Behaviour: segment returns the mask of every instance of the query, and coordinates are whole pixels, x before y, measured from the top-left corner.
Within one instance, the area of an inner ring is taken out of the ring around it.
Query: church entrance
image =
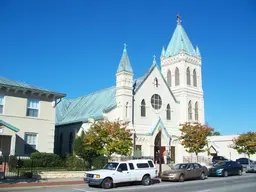
[[[163,165],[164,161],[164,155],[163,157],[164,152],[166,149],[166,147],[165,146],[161,146],[161,131],[159,131],[155,138],[154,147],[154,161],[155,163],[159,163],[159,157],[161,158],[161,162]]]

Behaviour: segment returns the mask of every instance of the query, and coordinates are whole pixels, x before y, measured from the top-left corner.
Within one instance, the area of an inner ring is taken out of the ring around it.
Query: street
[[[136,191],[141,192],[153,192],[157,191],[164,192],[219,192],[238,192],[242,191],[251,192],[255,192],[256,184],[256,174],[247,174],[242,176],[231,176],[226,178],[220,177],[210,177],[205,180],[201,180],[185,181],[184,183],[174,182],[164,182],[148,186],[135,185],[129,186],[121,186],[109,190],[105,190],[100,188],[91,188],[86,185],[68,186],[44,187],[29,189],[30,188],[10,189],[0,190],[1,191],[16,192],[20,191],[35,192],[41,192],[45,191],[50,192],[94,192],[108,191],[123,192],[132,192]]]

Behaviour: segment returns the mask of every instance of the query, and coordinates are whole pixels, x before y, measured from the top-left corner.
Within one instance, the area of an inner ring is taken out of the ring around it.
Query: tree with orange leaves
[[[84,143],[87,147],[87,149],[89,145],[90,150],[95,151],[99,155],[104,155],[108,157],[108,159],[110,159],[112,154],[126,155],[130,155],[132,150],[132,135],[129,129],[127,129],[128,123],[129,122],[113,121],[114,122],[102,120],[95,123],[85,132],[84,139]]]
[[[236,138],[233,139],[233,144],[231,144],[231,148],[236,149],[239,154],[243,153],[247,154],[250,159],[250,155],[256,154],[256,132],[246,132],[248,133],[241,134]]]
[[[181,124],[182,128],[179,130],[183,133],[182,134],[179,139],[186,150],[187,152],[191,153],[195,153],[198,159],[198,153],[201,153],[207,151],[206,147],[208,143],[207,138],[207,137],[211,135],[214,130],[215,129],[208,126],[210,125],[202,125],[199,123],[192,123],[186,122],[185,124]]]

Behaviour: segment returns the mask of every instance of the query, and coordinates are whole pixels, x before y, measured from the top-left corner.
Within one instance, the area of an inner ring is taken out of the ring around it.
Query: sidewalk
[[[76,185],[85,184],[82,178],[63,178],[59,179],[46,179],[42,180],[32,179],[12,179],[0,180],[0,191],[2,188],[6,188],[23,187],[31,187],[50,186],[69,185]]]

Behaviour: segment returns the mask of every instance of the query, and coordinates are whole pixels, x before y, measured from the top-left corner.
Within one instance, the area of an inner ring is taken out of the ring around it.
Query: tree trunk
[[[88,159],[88,169],[91,170],[92,168],[92,159]]]
[[[198,153],[196,151],[196,156],[197,162],[198,164]]]

